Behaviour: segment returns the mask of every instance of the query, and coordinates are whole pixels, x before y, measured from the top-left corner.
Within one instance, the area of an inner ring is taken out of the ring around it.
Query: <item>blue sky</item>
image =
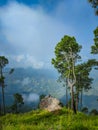
[[[90,47],[93,43],[93,37],[94,39],[93,31],[98,25],[98,17],[94,15],[94,11],[92,7],[88,4],[87,0],[72,0],[74,1],[68,0],[0,0],[0,55],[5,55],[9,60],[9,65],[13,67],[23,67],[44,68],[49,68],[53,67],[51,64],[51,60],[54,56],[54,49],[56,45],[64,35],[76,36],[75,37],[78,43],[82,45],[82,49],[81,54],[84,60],[86,60],[89,58],[93,58],[95,57],[90,55]]]

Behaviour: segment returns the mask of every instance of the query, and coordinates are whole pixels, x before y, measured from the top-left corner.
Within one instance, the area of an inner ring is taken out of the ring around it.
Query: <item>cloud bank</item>
[[[4,6],[0,6],[0,55],[5,55],[9,60],[9,66],[16,67],[32,67],[37,69],[42,68],[50,68],[51,66],[51,60],[54,56],[54,50],[55,46],[61,39],[64,35],[66,35],[75,36],[77,41],[79,42],[79,44],[83,45],[83,52],[82,50],[83,59],[88,59],[90,51],[90,47],[93,42],[93,31],[96,27],[97,25],[98,17],[95,17],[94,14],[93,10],[89,5],[87,1],[83,1],[73,0],[73,2],[66,0],[57,0],[57,4],[55,4],[51,5],[53,1],[51,1],[48,6],[48,2],[47,1],[44,5],[44,0],[43,1],[43,2],[36,5],[35,7],[32,3],[32,5],[28,5],[21,3],[15,2],[10,2]]]
[[[4,55],[8,57],[10,61],[10,65],[16,67],[26,67],[30,66],[34,68],[38,68],[47,67],[51,66],[51,58],[53,57],[54,49],[55,46],[62,36],[66,34],[70,34],[74,32],[72,28],[67,25],[66,26],[62,23],[59,21],[58,21],[51,16],[49,15],[39,6],[36,8],[30,7],[23,4],[20,4],[16,2],[11,2],[8,4],[0,8],[0,25],[1,23],[0,30],[0,35],[1,33],[0,42],[0,55]]]
[[[31,103],[34,102],[38,102],[39,100],[39,95],[34,93],[30,93],[29,95],[23,94],[24,103],[25,102]]]

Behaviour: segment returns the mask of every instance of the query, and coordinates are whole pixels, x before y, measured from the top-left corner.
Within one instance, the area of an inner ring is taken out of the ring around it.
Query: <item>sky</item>
[[[74,36],[79,44],[82,45],[81,55],[82,55],[83,60],[87,60],[88,58],[92,58],[95,56],[91,56],[90,52],[90,48],[93,43],[93,37],[94,39],[93,31],[98,25],[98,16],[95,16],[94,11],[90,4],[89,4],[87,0],[0,0],[0,55],[3,55],[9,59],[9,66],[14,67],[30,67],[38,69],[45,68],[54,68],[51,64],[51,60],[54,56],[55,58],[54,50],[57,43],[60,42],[61,38],[65,35]]]

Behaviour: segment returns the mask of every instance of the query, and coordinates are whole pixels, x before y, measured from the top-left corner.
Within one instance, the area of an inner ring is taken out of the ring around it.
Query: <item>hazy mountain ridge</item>
[[[12,75],[8,75],[8,74],[4,76],[6,77],[5,84],[7,84],[7,86],[5,88],[5,92],[6,104],[9,104],[9,102],[12,102],[13,94],[15,93],[19,93],[23,95],[30,95],[35,94],[39,95],[43,94],[47,95],[50,94],[57,98],[60,98],[65,95],[65,88],[60,85],[57,81],[57,73],[55,71],[46,69],[39,69],[25,68],[27,69],[21,68],[16,68]],[[9,72],[9,69],[4,70],[6,71]]]
[[[57,82],[58,76],[57,72],[53,71],[55,70],[42,69],[38,69],[26,68],[27,69],[21,68],[16,68],[12,75],[8,75],[7,73],[5,83],[6,84],[8,85],[5,88],[5,100],[7,105],[13,103],[13,94],[15,93],[19,93],[28,98],[26,101],[29,101],[30,98],[30,103],[34,102],[33,103],[37,101],[38,103],[38,97],[36,97],[42,94],[43,94],[47,95],[50,94],[55,97],[61,99],[64,104],[66,100],[65,97],[66,92],[65,87],[64,87],[59,83]],[[97,78],[95,78],[94,82],[93,86],[94,85],[93,89],[87,92],[83,98],[83,106],[87,106],[93,108],[98,108],[97,96],[95,95],[97,88]],[[96,75],[97,75],[95,71],[94,70],[93,76]],[[10,70],[8,69],[4,70],[8,72]],[[0,92],[1,94],[1,90],[0,88]],[[94,90],[94,94],[92,93]],[[0,97],[1,99],[1,95]]]

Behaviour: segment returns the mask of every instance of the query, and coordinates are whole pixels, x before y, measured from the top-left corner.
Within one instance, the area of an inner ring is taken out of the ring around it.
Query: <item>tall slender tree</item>
[[[9,63],[8,59],[4,56],[0,56],[0,85],[2,88],[2,95],[3,109],[3,114],[5,114],[5,104],[4,91],[5,84],[4,81],[5,78],[3,74],[3,69],[6,65],[7,64]]]
[[[53,60],[52,58],[52,63],[54,66],[58,71],[62,75],[67,79],[68,86],[70,87],[71,93],[71,106],[72,110],[76,113],[75,105],[74,96],[74,87],[76,83],[75,67],[75,65],[78,59],[80,59],[79,53],[81,49],[81,46],[77,43],[75,38],[73,37],[72,37],[65,35],[57,45],[56,44],[55,51],[55,56],[56,56]]]
[[[78,110],[79,96],[80,95],[81,95],[80,98],[80,104],[82,110],[82,99],[83,91],[86,91],[90,89],[91,87],[92,81],[94,80],[90,77],[90,73],[92,69],[92,67],[97,65],[98,64],[96,60],[92,59],[93,60],[88,60],[88,61],[77,65],[75,70],[76,72],[76,79],[77,77],[76,86],[76,109]]]
[[[19,107],[23,104],[24,104],[23,98],[21,94],[17,93],[16,93],[12,96],[14,96],[14,103],[11,107],[12,110],[16,112],[14,113],[18,113],[19,111]]]

